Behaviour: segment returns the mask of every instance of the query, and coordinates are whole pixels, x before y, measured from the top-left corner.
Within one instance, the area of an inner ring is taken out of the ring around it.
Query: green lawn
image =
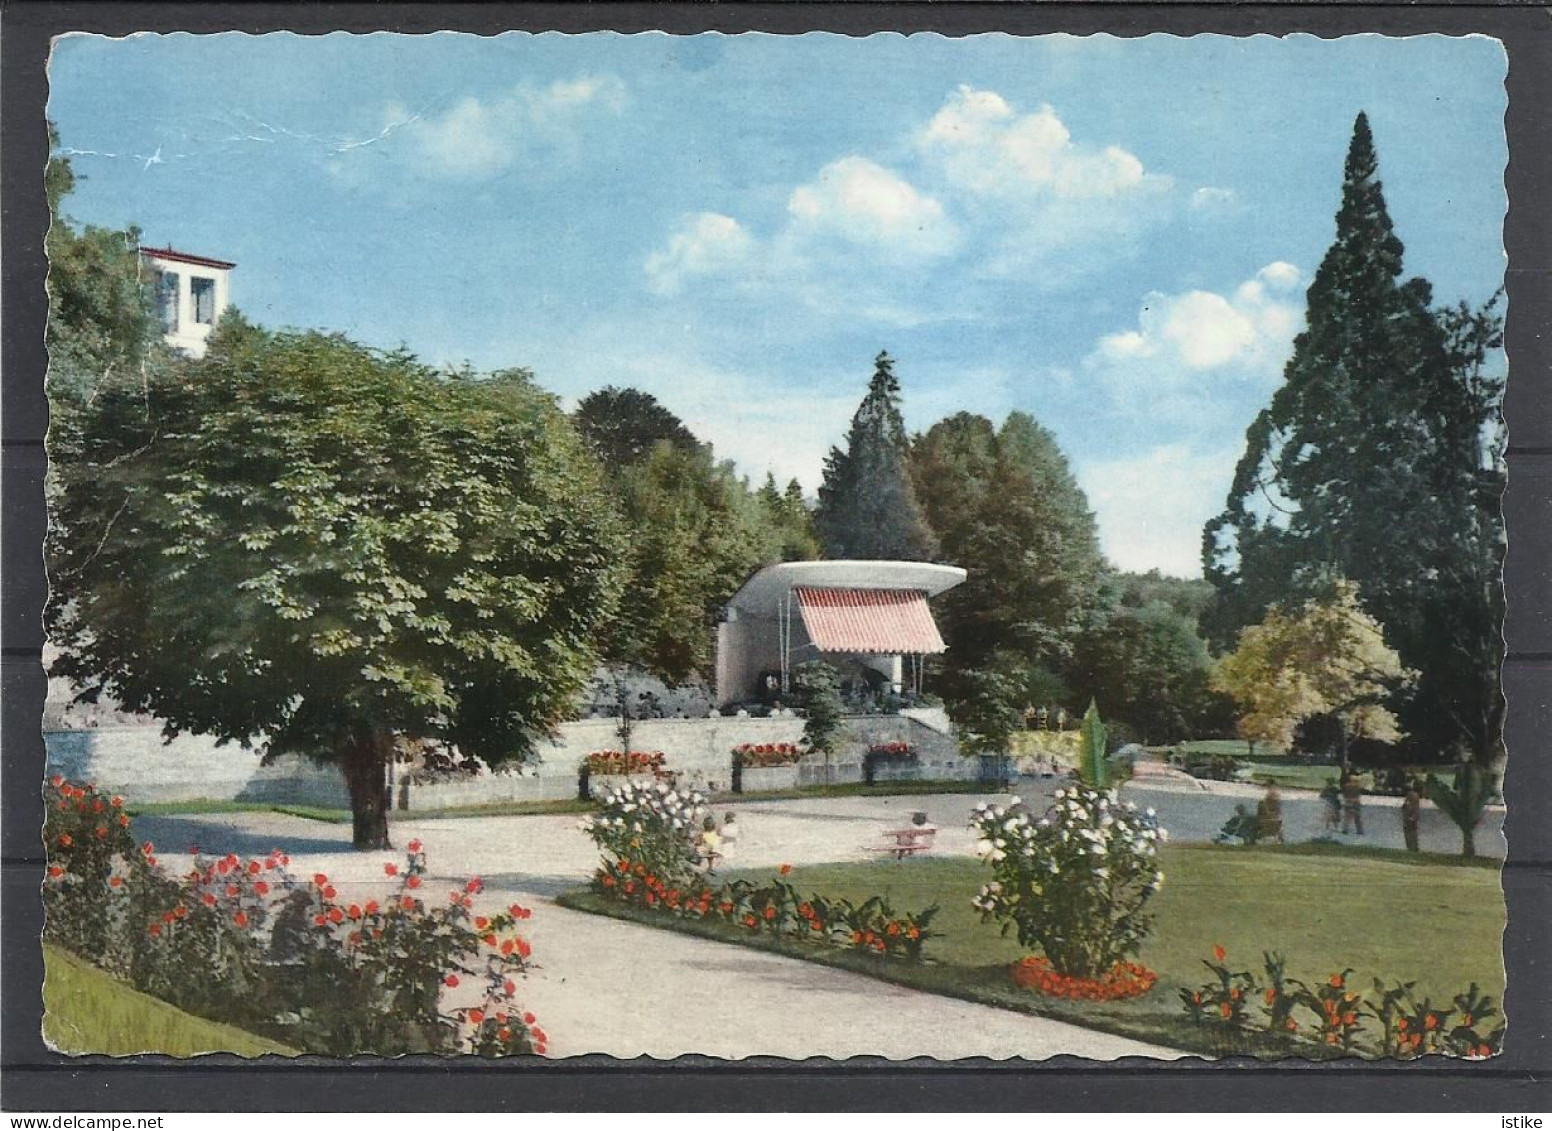
[[[1447,1000],[1475,979],[1489,995],[1501,999],[1505,978],[1500,952],[1505,913],[1496,866],[1460,866],[1448,858],[1398,859],[1353,850],[1312,852],[1182,845],[1164,850],[1165,885],[1153,903],[1158,918],[1140,959],[1160,976],[1150,995],[1130,1002],[1069,1004],[1015,988],[1005,968],[1024,954],[1014,939],[1001,937],[996,924],[984,925],[968,902],[988,876],[988,868],[972,858],[938,858],[796,867],[789,878],[800,890],[858,899],[885,893],[897,909],[919,909],[936,902],[943,908],[934,926],[945,933],[929,944],[926,964],[890,962],[834,948],[754,937],[721,923],[705,924],[629,909],[584,892],[567,895],[567,905],[774,949],[940,993],[1067,1020],[1091,1027],[1206,1053],[1222,1052],[1181,1013],[1177,990],[1199,986],[1208,974],[1202,963],[1215,944],[1227,948],[1233,968],[1260,968],[1263,949],[1283,952],[1291,975],[1312,982],[1348,966],[1355,969],[1355,985],[1367,990],[1375,977],[1417,981],[1417,993]]]
[[[314,806],[277,804],[213,799],[169,802],[129,803],[126,807],[131,816],[171,816],[253,812],[278,813],[326,823],[343,824],[352,821],[349,809],[330,808]]]
[[[48,1042],[62,1052],[80,1054],[131,1055],[151,1052],[183,1057],[212,1052],[228,1052],[247,1057],[272,1053],[294,1057],[296,1051],[236,1028],[199,1018],[137,991],[57,947],[45,944],[44,1035]]]

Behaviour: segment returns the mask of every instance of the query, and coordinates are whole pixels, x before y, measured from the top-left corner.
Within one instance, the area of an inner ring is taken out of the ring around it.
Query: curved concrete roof
[[[781,563],[764,568],[752,576],[728,604],[754,616],[776,615],[781,599],[795,587],[845,589],[881,589],[923,591],[931,598],[962,583],[968,575],[964,568],[920,562],[876,560],[824,560]]]

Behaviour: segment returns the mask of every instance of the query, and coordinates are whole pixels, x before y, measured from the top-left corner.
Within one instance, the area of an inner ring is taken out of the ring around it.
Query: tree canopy
[[[607,471],[612,473],[639,463],[662,441],[689,451],[700,448],[700,442],[682,421],[650,394],[636,389],[607,386],[583,397],[572,416],[579,431]]]
[[[1212,676],[1214,685],[1241,705],[1240,732],[1245,738],[1282,747],[1292,746],[1296,726],[1308,719],[1328,715],[1338,723],[1340,751],[1345,766],[1348,742],[1359,737],[1394,743],[1401,737],[1395,715],[1385,706],[1390,692],[1415,678],[1385,641],[1384,630],[1362,609],[1356,584],[1338,579],[1324,597],[1310,599],[1288,611],[1274,606],[1260,623],[1242,631],[1237,649],[1219,662]]]
[[[832,448],[826,459],[814,525],[825,554],[832,559],[931,561],[935,551],[934,538],[916,496],[908,468],[908,443],[900,407],[900,386],[893,372],[893,359],[884,351],[875,358],[875,370],[866,394],[853,417],[844,448]]]
[[[1502,703],[1497,686],[1500,641],[1502,529],[1497,507],[1502,484],[1500,382],[1487,375],[1484,361],[1501,340],[1501,324],[1491,303],[1482,309],[1433,310],[1427,281],[1401,278],[1403,249],[1388,214],[1368,120],[1359,114],[1348,153],[1334,240],[1308,290],[1307,328],[1298,336],[1280,388],[1251,426],[1225,509],[1204,530],[1204,573],[1219,595],[1210,625],[1220,646],[1286,596],[1312,596],[1333,575],[1358,583],[1366,611],[1385,626],[1404,663],[1422,673],[1416,691],[1399,706],[1426,755],[1465,746],[1484,759],[1496,754]]]
[[[997,428],[984,417],[962,412],[939,422],[912,444],[911,475],[940,545],[940,559],[967,569],[967,580],[934,602],[949,650],[945,658],[945,698],[985,697],[988,687],[1023,686],[1042,671],[1047,683],[1064,670],[1095,597],[1103,567],[1093,515],[1052,435],[1026,414],[1014,412]],[[962,675],[975,669],[988,673],[967,685],[959,689]]]
[[[387,843],[382,769],[397,736],[441,738],[492,764],[521,760],[562,717],[593,666],[593,636],[618,599],[618,538],[595,466],[555,402],[522,372],[438,374],[403,352],[379,353],[333,335],[264,332],[228,312],[213,335],[208,354],[144,382],[106,385],[81,418],[79,455],[63,473],[48,552],[53,590],[46,614],[50,636],[63,650],[57,667],[91,698],[106,692],[130,709],[159,715],[169,736],[186,729],[340,762],[351,787],[358,847]]]
[[[686,448],[661,440],[639,463],[620,469],[616,477],[616,500],[627,537],[619,555],[626,584],[617,616],[603,630],[604,652],[610,659],[643,668],[673,684],[712,674],[714,627],[720,610],[755,569],[781,558],[782,534],[772,526],[761,503],[727,463],[718,463],[709,448]]]

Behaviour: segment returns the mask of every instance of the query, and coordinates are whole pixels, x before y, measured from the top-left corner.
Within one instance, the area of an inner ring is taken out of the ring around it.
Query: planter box
[[[768,791],[795,789],[799,782],[799,772],[798,763],[793,763],[788,765],[756,768],[746,767],[742,770],[741,784],[743,793],[747,794]]]

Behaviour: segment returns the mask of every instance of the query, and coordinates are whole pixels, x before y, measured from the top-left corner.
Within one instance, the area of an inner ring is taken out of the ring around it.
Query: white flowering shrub
[[[1059,975],[1097,979],[1137,952],[1152,923],[1145,906],[1165,879],[1158,866],[1158,848],[1168,838],[1151,808],[1140,811],[1132,802],[1119,803],[1115,794],[1077,785],[1056,792],[1049,811],[1035,818],[1014,798],[1009,808],[979,804],[971,821],[979,836],[977,853],[991,865],[995,877],[972,901],[985,920],[1001,919],[1004,934],[1016,929],[1020,944],[1041,949]]]
[[[692,790],[678,790],[664,782],[641,783],[629,782],[603,796],[600,809],[585,826],[592,840],[614,861],[629,861],[631,866],[640,865],[666,880],[692,875],[698,860],[696,837],[709,811],[704,796]]]

